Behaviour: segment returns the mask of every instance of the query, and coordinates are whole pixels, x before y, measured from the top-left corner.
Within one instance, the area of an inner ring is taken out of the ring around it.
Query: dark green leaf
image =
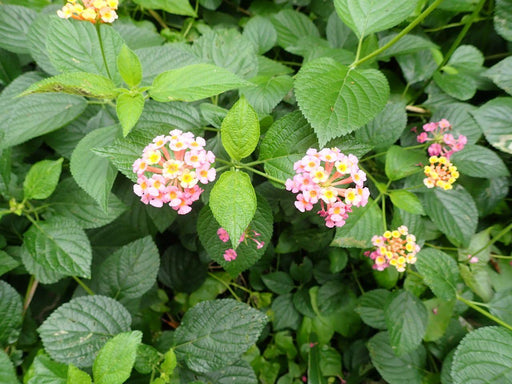
[[[295,284],[291,278],[287,273],[280,271],[275,272],[263,275],[261,277],[266,286],[273,292],[281,295],[289,293],[295,288]]]
[[[484,75],[492,79],[495,84],[499,87],[506,91],[510,95],[512,95],[512,57],[507,57],[496,64],[486,71]],[[512,19],[511,24],[512,26]]]
[[[27,42],[27,36],[30,25],[38,14],[33,10],[26,7],[15,5],[2,5],[0,8],[0,47],[12,52],[20,54],[25,54],[29,53]]]
[[[457,283],[461,282],[457,264],[455,260],[444,252],[437,250],[428,248],[418,252],[416,266],[418,271],[422,276],[425,282],[436,296],[447,301],[455,299],[457,291]]]
[[[507,40],[512,42],[512,16],[510,12],[510,8],[512,5],[512,0],[497,0],[496,3],[494,17],[494,26],[498,34]]]
[[[19,382],[17,379],[17,377],[14,366],[9,357],[3,350],[0,350],[0,382],[5,383],[14,384],[18,384]],[[43,382],[39,384],[44,384]]]
[[[21,298],[17,291],[14,288],[4,281],[0,281],[0,346],[5,347],[16,342],[17,341],[21,330],[22,322],[22,315],[23,307]]]
[[[387,329],[384,314],[385,305],[391,294],[389,291],[382,289],[377,289],[366,292],[359,298],[356,311],[361,317],[364,323],[374,328],[383,330]]]
[[[503,161],[494,151],[479,145],[466,145],[462,151],[454,153],[450,160],[461,174],[474,177],[485,178],[496,178],[502,176],[508,176],[511,174]]]
[[[512,117],[512,97],[501,97],[490,100],[475,111],[473,115],[480,126],[487,140],[491,145],[500,150],[508,153],[512,153],[512,127],[510,124]]]
[[[398,146],[392,146],[387,150],[385,170],[387,177],[391,180],[398,180],[416,173],[423,171],[421,164],[426,164],[427,159],[424,151],[416,150],[411,150]]]

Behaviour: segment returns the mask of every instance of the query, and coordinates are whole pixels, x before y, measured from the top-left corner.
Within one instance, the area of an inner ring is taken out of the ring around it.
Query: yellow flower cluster
[[[446,157],[442,156],[431,156],[429,160],[430,164],[429,166],[425,166],[424,171],[425,175],[428,177],[424,179],[424,184],[429,188],[439,187],[445,190],[449,190],[452,189],[452,185],[456,180],[459,176],[457,169]]]
[[[111,23],[118,18],[116,11],[118,7],[118,0],[68,0],[67,4],[63,6],[63,8],[57,11],[57,15],[61,18],[66,18],[64,19],[73,18],[79,20],[85,20],[94,23],[98,22]]]

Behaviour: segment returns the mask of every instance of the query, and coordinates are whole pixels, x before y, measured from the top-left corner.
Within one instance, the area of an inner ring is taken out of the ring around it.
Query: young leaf
[[[457,292],[457,284],[461,281],[457,264],[453,258],[441,251],[428,248],[418,252],[416,266],[418,271],[422,276],[425,282],[436,296],[447,301],[454,300]]]
[[[185,313],[180,326],[174,333],[175,351],[179,361],[183,361],[188,368],[200,373],[209,372],[231,364],[237,361],[246,350],[255,343],[267,321],[266,317],[263,313],[244,304],[230,299],[221,299],[223,300],[206,301],[199,303]]]
[[[22,324],[22,303],[21,298],[17,291],[7,283],[3,281],[0,281],[0,346],[5,347],[16,342],[20,333]]]
[[[36,163],[32,166],[26,176],[23,184],[24,196],[25,199],[38,199],[40,200],[48,198],[54,191],[57,186],[60,175],[61,174],[63,158],[55,161],[49,160],[43,160]]]
[[[114,337],[105,344],[98,353],[93,365],[93,375],[95,384],[123,384],[130,376],[136,357],[138,347],[142,340],[142,332],[138,331],[133,331],[119,334]]]
[[[117,64],[120,74],[124,81],[130,88],[135,87],[139,85],[142,79],[142,67],[138,57],[125,43],[121,49],[117,58]]]
[[[296,76],[295,89],[297,101],[302,112],[311,124],[317,135],[322,148],[329,140],[352,132],[367,123],[383,109],[388,99],[389,93],[389,85],[384,75],[379,71],[372,69],[352,69],[336,62],[330,58],[320,58],[304,65]]]
[[[257,146],[260,135],[260,128],[258,116],[252,107],[247,101],[245,97],[241,97],[232,107],[224,119],[221,126],[221,137],[223,145],[230,157],[236,160],[240,160],[250,155]]]
[[[425,213],[421,202],[417,196],[411,192],[404,190],[392,190],[389,195],[393,205],[397,207],[413,214],[425,215]]]
[[[122,332],[130,331],[131,315],[120,303],[110,298],[96,295],[75,298],[57,308],[43,323],[38,330],[46,352],[56,361],[75,365],[79,367],[89,367],[93,365],[94,358],[103,345],[114,336]]]
[[[256,195],[250,179],[246,172],[239,171],[228,171],[223,173],[215,184],[210,195],[210,207],[215,218],[221,227],[225,229],[229,234],[231,243],[235,249],[238,246],[240,237],[245,231],[252,220],[256,211],[257,205]]]
[[[133,95],[126,93],[122,93],[117,97],[116,104],[116,111],[123,130],[123,136],[126,137],[138,121],[143,111],[145,102],[144,96],[140,93]]]
[[[66,384],[92,384],[92,380],[88,373],[87,373],[83,371],[71,364],[68,367],[67,377],[67,381]]]
[[[0,382],[4,383],[17,384],[19,383],[15,370],[14,366],[9,357],[3,350],[0,350]]]
[[[180,100],[185,101],[195,101],[214,96],[229,90],[250,84],[233,73],[223,68],[208,64],[193,64],[185,67],[167,71],[162,73],[155,78],[152,86],[149,91],[150,96],[156,101],[165,102]]]
[[[408,150],[402,147],[393,145],[389,148],[387,152],[386,158],[385,173],[390,180],[398,180],[400,179],[422,171],[423,167],[420,165],[426,163],[427,159],[423,151],[415,150]]]

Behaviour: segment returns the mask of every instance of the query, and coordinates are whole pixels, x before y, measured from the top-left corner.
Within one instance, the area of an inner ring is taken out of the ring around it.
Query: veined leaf
[[[142,79],[142,67],[140,62],[136,54],[125,44],[124,44],[121,49],[117,58],[117,65],[122,78],[129,87],[134,87],[139,85]]]
[[[271,20],[277,32],[277,41],[280,46],[286,49],[287,48],[296,45],[297,41],[308,36],[315,36],[319,37],[320,35],[314,23],[305,15],[297,11],[289,9],[285,9],[272,16]]]
[[[498,34],[508,41],[512,41],[512,16],[510,12],[510,8],[512,5],[512,0],[497,0],[496,3],[494,15],[494,26]]]
[[[20,54],[25,54],[29,53],[27,41],[27,36],[30,25],[33,22],[37,15],[35,11],[27,7],[16,5],[2,5],[0,8],[0,47],[12,52]]]
[[[396,180],[421,172],[424,168],[419,164],[426,164],[427,158],[424,151],[414,150],[408,150],[399,146],[393,145],[387,150],[386,158],[385,173],[390,180]]]
[[[413,214],[424,215],[425,213],[421,202],[417,196],[411,192],[404,190],[392,190],[389,195],[393,205],[408,212]]]
[[[494,151],[479,145],[466,145],[462,151],[454,153],[450,160],[461,174],[474,177],[485,178],[496,178],[502,176],[509,176],[510,172],[504,162]]]
[[[480,126],[488,142],[494,147],[500,150],[508,153],[512,153],[512,127],[510,123],[510,118],[512,118],[512,97],[499,97],[489,101],[480,107],[476,111],[472,113],[474,117]]]
[[[492,79],[495,84],[499,87],[506,91],[510,95],[512,95],[512,57],[507,57],[496,64],[486,71],[484,75]]]
[[[127,136],[138,121],[142,113],[144,108],[145,102],[144,96],[140,93],[133,95],[126,93],[124,93],[119,95],[116,101],[116,111],[123,130],[123,136]]]
[[[24,196],[25,199],[40,199],[40,200],[48,198],[54,191],[57,186],[61,172],[63,159],[61,158],[55,161],[49,160],[43,160],[36,163],[32,166],[26,176],[23,184]]]
[[[29,378],[27,384],[67,384],[67,376],[68,368],[65,364],[59,363],[53,360],[45,354],[41,354],[36,356],[25,379]]]
[[[20,333],[22,324],[22,313],[23,307],[20,295],[18,293],[14,288],[4,281],[0,281],[0,346],[5,347],[16,342]]]
[[[455,299],[457,291],[457,284],[461,281],[457,264],[453,258],[441,251],[428,248],[418,252],[416,266],[418,271],[422,276],[425,282],[436,296],[447,301]]]
[[[374,328],[383,330],[387,329],[384,313],[385,305],[391,294],[388,290],[382,289],[376,289],[371,291],[366,292],[359,297],[358,304],[356,311],[361,317],[364,323]]]
[[[3,350],[0,350],[0,382],[6,383],[19,384],[15,370],[14,366],[9,357]]]
[[[145,8],[154,9],[160,9],[173,14],[196,17],[196,13],[190,4],[188,0],[134,0],[134,2],[140,5]]]

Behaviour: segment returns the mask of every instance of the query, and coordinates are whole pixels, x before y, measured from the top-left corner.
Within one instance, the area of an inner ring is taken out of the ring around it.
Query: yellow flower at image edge
[[[118,0],[69,0],[61,9],[57,11],[57,15],[61,18],[67,19],[72,18],[79,20],[85,20],[94,23],[100,22],[101,23],[113,23],[118,17],[116,10],[118,7]]]
[[[424,167],[425,176],[427,176],[424,180],[424,184],[429,188],[438,187],[445,190],[451,190],[453,184],[459,176],[459,173],[457,169],[446,157],[440,156],[431,156],[429,160],[430,165]]]

